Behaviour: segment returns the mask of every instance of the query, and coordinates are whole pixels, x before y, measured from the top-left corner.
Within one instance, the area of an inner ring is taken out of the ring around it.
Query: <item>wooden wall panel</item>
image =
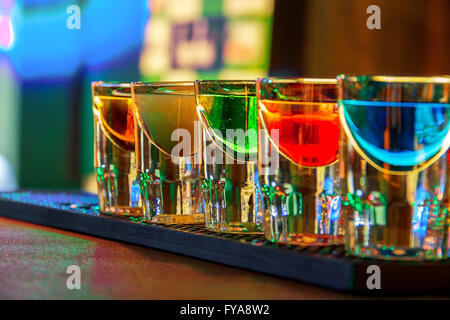
[[[291,60],[284,60],[283,64],[292,66],[299,76],[331,77],[340,73],[369,74],[416,75],[450,74],[449,44],[450,34],[450,0],[312,0],[298,1],[303,3],[303,10],[296,12],[295,25],[290,34],[277,32],[285,25],[293,22],[279,17],[285,17],[291,19],[292,13],[283,13],[279,11],[286,10],[288,0],[276,0],[275,12],[272,59],[271,75],[279,75],[278,61],[280,56],[276,43],[285,42],[290,37],[292,41],[283,46],[283,51],[294,51],[298,54],[290,54]],[[365,22],[369,16],[366,12],[366,8],[374,3],[381,8],[381,30],[368,30]]]

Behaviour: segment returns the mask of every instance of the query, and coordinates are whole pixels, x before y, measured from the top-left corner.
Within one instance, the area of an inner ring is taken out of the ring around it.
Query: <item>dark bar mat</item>
[[[247,235],[219,234],[208,231],[201,225],[148,225],[135,218],[109,216],[99,215],[96,195],[83,192],[62,192],[18,191],[16,192],[0,193],[0,216],[67,230],[167,251],[223,264],[299,281],[331,289],[363,293],[390,292],[422,292],[445,293],[450,290],[450,261],[432,262],[398,262],[380,261],[348,257],[341,246],[315,247],[299,247],[273,244],[265,241],[262,235]],[[372,273],[367,270],[373,264],[380,268],[381,290],[369,290],[367,282]]]

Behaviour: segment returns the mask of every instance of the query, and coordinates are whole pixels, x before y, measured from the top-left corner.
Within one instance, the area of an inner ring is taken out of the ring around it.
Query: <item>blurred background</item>
[[[80,188],[95,191],[93,168],[93,126],[90,83],[95,80],[111,81],[221,79],[251,79],[264,75],[279,76],[334,77],[339,73],[360,74],[424,75],[450,74],[449,44],[450,34],[450,1],[444,0],[202,0],[0,0],[0,190],[20,188],[57,189]],[[368,30],[366,8],[372,4],[380,7],[381,29]]]

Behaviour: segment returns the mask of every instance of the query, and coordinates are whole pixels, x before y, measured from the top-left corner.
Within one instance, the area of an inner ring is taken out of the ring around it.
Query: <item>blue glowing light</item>
[[[333,194],[334,192],[334,183],[333,179],[329,176],[326,176],[323,184],[324,192],[328,195]]]
[[[32,79],[37,78],[66,76],[72,74],[80,67],[82,58],[81,37],[79,30],[69,30],[66,26],[66,20],[68,16],[66,12],[66,7],[74,1],[60,1],[53,1],[51,5],[45,6],[42,1],[34,1],[36,5],[31,5],[26,1],[18,1],[12,10],[10,15],[13,29],[16,35],[14,46],[9,50],[8,55],[19,76],[23,79]]]
[[[340,216],[341,200],[341,196],[334,196],[330,202],[330,207],[329,212],[330,216],[330,220],[333,222],[338,220]]]
[[[83,37],[84,59],[87,66],[97,66],[118,58],[139,49],[142,43],[145,26],[147,22],[149,13],[148,0],[135,1],[111,0],[105,1],[91,0],[82,7],[83,17],[83,24],[82,29],[84,34]]]
[[[93,67],[115,61],[132,53],[138,53],[142,43],[145,25],[149,14],[148,1],[131,1],[125,2],[118,0],[99,1],[95,0],[82,1],[72,0],[17,0],[7,16],[0,19],[0,49],[8,47],[7,55],[20,78],[25,79],[33,79],[63,77],[71,77],[84,66]],[[79,5],[81,14],[81,29],[68,29],[66,20],[71,16],[65,11],[69,5]]]

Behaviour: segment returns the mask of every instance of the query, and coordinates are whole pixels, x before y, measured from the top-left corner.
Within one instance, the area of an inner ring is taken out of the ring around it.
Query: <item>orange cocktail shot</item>
[[[94,163],[97,179],[99,205],[101,213],[120,215],[141,216],[139,188],[136,172],[136,163],[134,133],[134,121],[130,85],[126,83],[116,83],[94,82],[92,86],[94,123]]]

